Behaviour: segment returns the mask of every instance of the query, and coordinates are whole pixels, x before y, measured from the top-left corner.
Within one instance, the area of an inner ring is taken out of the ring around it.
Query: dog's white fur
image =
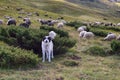
[[[53,44],[52,40],[48,40],[51,38],[49,36],[45,36],[45,38],[43,39],[41,47],[42,47],[42,58],[43,58],[42,62],[45,62],[45,55],[47,60],[48,58],[48,62],[51,62],[51,58],[54,58],[53,53]]]

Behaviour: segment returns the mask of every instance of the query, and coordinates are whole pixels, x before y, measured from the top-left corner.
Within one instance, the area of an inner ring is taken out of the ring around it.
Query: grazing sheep
[[[82,26],[77,29],[78,33],[79,32],[87,30],[87,27],[86,26]]]
[[[44,25],[48,24],[48,21],[47,20],[39,19],[37,20],[42,24],[40,25]]]
[[[60,28],[64,26],[64,23],[62,22],[60,22],[57,24],[57,28]]]
[[[120,34],[117,38],[117,40],[120,40]]]
[[[7,21],[7,25],[16,25],[16,20],[12,18],[11,18]]]
[[[94,34],[91,32],[85,32],[83,38],[90,38],[94,37]]]
[[[29,28],[29,24],[25,23],[21,23],[19,26],[27,28]]]
[[[117,23],[117,26],[120,26],[120,23]]]
[[[25,18],[22,20],[26,22],[25,23],[29,24],[27,25],[31,25],[31,23],[30,18]]]
[[[0,25],[2,25],[3,24],[3,20],[0,19]]]
[[[50,38],[55,39],[56,35],[57,35],[54,31],[50,31],[49,33],[49,37],[52,37]]]
[[[86,31],[81,31],[79,35],[79,36],[81,39],[84,35]]]
[[[116,35],[112,33],[110,33],[103,39],[106,40],[111,40],[116,39]]]

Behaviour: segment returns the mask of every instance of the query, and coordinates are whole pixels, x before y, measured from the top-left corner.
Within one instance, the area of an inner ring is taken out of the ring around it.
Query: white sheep
[[[56,39],[55,38],[57,34],[53,31],[51,31],[50,30],[49,35],[52,39]]]
[[[94,37],[94,34],[91,32],[85,32],[83,38],[90,38]]]
[[[111,40],[116,39],[116,35],[112,33],[110,33],[103,39],[106,40]]]
[[[64,23],[62,22],[60,22],[57,24],[57,28],[60,28],[64,26]]]
[[[82,38],[84,35],[86,31],[82,31],[79,33],[79,37]]]
[[[85,26],[80,26],[77,30],[79,32],[84,31],[88,28]]]

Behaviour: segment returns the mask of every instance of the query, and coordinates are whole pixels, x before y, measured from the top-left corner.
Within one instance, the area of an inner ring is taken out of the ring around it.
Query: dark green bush
[[[107,36],[108,32],[94,28],[92,28],[90,29],[88,30],[92,32],[97,36],[102,36],[103,37]]]
[[[78,62],[72,61],[65,61],[64,60],[63,65],[68,66],[75,67],[73,66],[78,66],[80,64]]]
[[[120,31],[120,28],[118,27],[106,26],[97,26],[96,28],[107,30],[109,30]],[[96,26],[92,26],[90,27],[94,27]]]
[[[29,50],[33,50],[35,54],[36,53],[40,55],[41,55],[41,42],[43,37],[47,35],[48,35],[48,30],[38,29],[30,29],[19,27],[13,26],[11,27],[5,28],[5,30],[8,34],[9,36],[7,37],[3,35],[1,36],[0,34],[0,40],[4,41],[5,42],[10,45],[21,47],[21,48]],[[67,38],[68,34],[68,33],[63,31],[63,32],[63,33],[67,33],[67,36],[65,37],[63,37],[57,36],[55,40],[54,41],[54,53],[56,54],[60,54],[58,53],[62,54],[66,53],[68,49],[74,46],[76,42],[75,40],[68,39],[70,38],[68,36]],[[61,34],[62,32],[61,30],[61,33],[57,33],[59,34],[57,35],[63,35]],[[57,31],[56,28],[55,30]]]
[[[6,46],[1,45],[3,46],[0,46],[0,67],[12,67],[10,68],[15,67],[30,66],[30,67],[35,66],[39,63],[39,57],[36,55],[32,53],[34,52],[30,51],[23,50],[19,48],[13,48],[15,47],[4,45]]]
[[[96,46],[92,46],[94,47],[90,47],[87,51],[89,54],[93,55],[106,56],[107,55],[105,51],[102,47]]]
[[[76,29],[81,26],[86,25],[82,23],[77,21],[73,21],[68,23],[65,25],[70,26],[76,28]]]
[[[68,32],[66,32],[62,30],[51,27],[47,26],[42,26],[39,28],[45,30],[50,31],[54,31],[61,37],[69,37]]]
[[[111,42],[111,47],[114,52],[120,53],[120,41],[114,40]]]

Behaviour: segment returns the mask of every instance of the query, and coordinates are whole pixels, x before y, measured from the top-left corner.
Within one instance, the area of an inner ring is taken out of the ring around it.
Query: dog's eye
[[[46,38],[45,36],[43,39],[43,42]]]
[[[51,37],[48,37],[49,41],[53,40],[51,38]]]

